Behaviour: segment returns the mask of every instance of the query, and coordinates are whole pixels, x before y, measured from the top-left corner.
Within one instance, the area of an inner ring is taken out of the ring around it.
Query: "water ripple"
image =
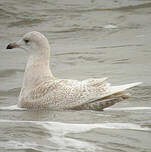
[[[6,120],[0,120],[1,123],[28,123],[32,124],[39,125],[48,130],[49,130],[52,135],[62,136],[71,133],[78,133],[90,131],[90,130],[98,128],[111,129],[134,130],[136,130],[151,131],[151,128],[146,127],[142,127],[141,125],[130,123],[108,123],[84,124],[77,124],[65,123],[59,122],[41,121],[24,121]]]
[[[151,107],[126,107],[122,108],[107,108],[104,110],[111,111],[129,111],[142,110],[151,110]]]

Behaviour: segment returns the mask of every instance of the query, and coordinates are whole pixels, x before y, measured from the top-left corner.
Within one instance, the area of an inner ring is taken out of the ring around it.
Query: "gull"
[[[114,105],[116,103],[128,98],[129,96],[125,90],[136,86],[142,83],[140,82],[133,83],[117,86],[112,86],[107,82],[107,78],[90,78],[82,81],[67,79],[61,79],[54,77],[52,73],[49,65],[50,51],[50,46],[47,38],[39,32],[35,31],[27,33],[17,42],[11,43],[7,46],[7,49],[20,48],[26,51],[29,55],[27,63],[24,74],[24,78],[22,87],[20,92],[18,104],[20,108],[35,109],[39,109],[62,110],[98,110],[100,111],[107,107]]]

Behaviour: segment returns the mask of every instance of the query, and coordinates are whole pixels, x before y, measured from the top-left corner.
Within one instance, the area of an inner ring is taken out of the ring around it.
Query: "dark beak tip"
[[[9,43],[8,46],[7,45],[6,49],[12,49],[12,47]]]

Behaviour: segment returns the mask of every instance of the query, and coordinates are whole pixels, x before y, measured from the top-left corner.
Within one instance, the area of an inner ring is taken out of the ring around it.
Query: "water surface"
[[[151,4],[150,0],[108,0],[87,0],[83,1],[79,0],[63,0],[59,1],[47,0],[29,0],[28,2],[25,0],[1,0],[0,3],[0,94],[0,152],[51,152],[96,152],[100,151],[105,152],[151,152],[151,146],[151,74],[151,27]],[[18,96],[22,83],[24,70],[27,59],[27,54],[19,49],[9,51],[5,49],[8,43],[20,39],[24,33],[35,30],[41,32],[47,37],[51,45],[51,57],[50,62],[52,70],[55,76],[62,78],[83,79],[93,77],[97,78],[102,77],[109,77],[110,82],[117,85],[132,82],[142,81],[144,84],[131,90],[132,98],[111,107],[102,112],[90,111],[36,111],[20,110],[13,106],[17,104]]]

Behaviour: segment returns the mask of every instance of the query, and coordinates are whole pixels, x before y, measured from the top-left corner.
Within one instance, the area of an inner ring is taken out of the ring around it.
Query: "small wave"
[[[0,107],[0,111],[26,111],[27,109],[23,108],[19,108],[17,105],[12,105],[14,106],[4,107]]]
[[[146,131],[151,130],[151,129],[147,127],[143,127],[137,124],[127,123],[108,123],[92,124],[71,124],[67,123],[53,122],[54,123],[46,122],[48,123],[44,123],[40,124],[45,128],[47,129],[52,133],[53,131],[53,134],[59,136],[57,135],[61,136],[59,135],[65,135],[69,133],[80,133],[89,131],[93,129],[99,128],[106,129],[113,129],[130,130],[141,130]]]
[[[106,29],[114,29],[118,27],[116,25],[108,24],[103,27]]]
[[[87,124],[79,124],[65,123],[59,122],[41,121],[24,121],[6,120],[0,120],[0,122],[7,123],[30,123],[34,124],[39,125],[48,130],[52,133],[51,134],[59,136],[62,135],[60,136],[70,133],[78,133],[90,131],[90,130],[98,128],[106,129],[110,129],[133,130],[140,130],[147,131],[151,130],[150,128],[146,127],[142,127],[141,125],[130,123],[105,123]]]
[[[123,108],[107,108],[104,110],[113,111],[128,111],[141,110],[151,110],[151,107],[127,107]]]
[[[87,141],[83,141],[78,139],[75,139],[67,135],[68,134],[83,133],[89,131],[93,129],[116,129],[131,130],[150,131],[151,129],[147,127],[142,127],[141,125],[130,123],[107,123],[87,124],[75,124],[58,122],[42,121],[24,121],[6,120],[0,120],[0,123],[8,123],[12,126],[13,126],[11,123],[17,124],[23,126],[26,124],[31,125],[33,128],[35,124],[39,129],[43,129],[47,130],[47,133],[50,134],[50,137],[48,136],[44,139],[50,142],[48,143],[53,143],[53,145],[57,145],[57,148],[53,146],[49,146],[47,145],[34,143],[34,141],[30,142],[12,141],[6,142],[2,145],[5,147],[10,147],[13,149],[32,149],[37,150],[48,151],[52,150],[56,148],[58,152],[59,151],[63,152],[64,149],[67,152],[74,148],[75,149],[81,151],[93,152],[98,151],[102,151],[104,147],[101,147],[96,144]],[[38,127],[42,126],[41,127],[41,128]]]
[[[49,141],[57,144],[58,146],[58,147],[71,151],[70,146],[73,150],[73,148],[77,150],[75,151],[79,151],[83,150],[81,151],[91,152],[95,152],[97,151],[102,152],[102,150],[103,148],[99,146],[99,147],[93,143],[85,141],[82,141],[78,139],[74,139],[69,137],[59,136],[54,136],[50,138]]]
[[[123,108],[109,108],[103,109],[106,111],[128,111],[143,110],[151,110],[151,107],[127,107]],[[4,110],[13,111],[25,111],[28,109],[24,108],[20,108],[16,105],[12,105],[14,106],[2,107],[0,107],[0,111],[6,111]]]
[[[147,3],[137,4],[127,5],[123,6],[125,5],[121,6],[117,7],[118,6],[109,7],[105,7],[103,8],[99,7],[98,9],[98,7],[86,9],[78,10],[78,12],[87,12],[100,11],[98,12],[103,11],[124,11],[122,12],[126,11],[125,12],[132,10],[135,10],[143,8],[150,8],[151,4],[150,2],[145,2]]]
[[[31,142],[32,141],[28,142],[27,141],[25,142],[19,141],[9,140],[11,141],[6,141],[2,142],[1,140],[0,145],[0,147],[6,149],[17,150],[22,149],[31,151],[30,150],[38,151],[42,151],[45,150],[47,152],[54,149],[54,150],[56,149],[51,146],[40,144],[33,141]]]
[[[123,45],[119,45],[107,46],[95,47],[95,49],[102,49],[115,48],[119,48],[130,47],[143,46],[142,44],[121,44]]]
[[[102,149],[99,145],[99,147],[91,143],[74,139],[66,137],[52,137],[47,139],[49,142],[55,144],[53,145],[49,144],[49,146],[46,141],[46,144],[42,144],[32,141],[28,142],[22,141],[18,141],[12,140],[8,141],[0,142],[0,147],[5,149],[21,150],[19,149],[26,150],[44,151],[46,152],[55,151],[57,150],[59,152],[70,152],[73,148],[80,151],[95,152],[97,150],[102,151]],[[57,148],[56,146],[57,144]]]
[[[98,55],[98,52],[77,52],[73,51],[75,52],[67,52],[61,53],[57,53],[53,56],[63,56],[66,55],[64,56],[69,55],[95,55],[93,54]],[[102,51],[101,54],[103,54]]]

